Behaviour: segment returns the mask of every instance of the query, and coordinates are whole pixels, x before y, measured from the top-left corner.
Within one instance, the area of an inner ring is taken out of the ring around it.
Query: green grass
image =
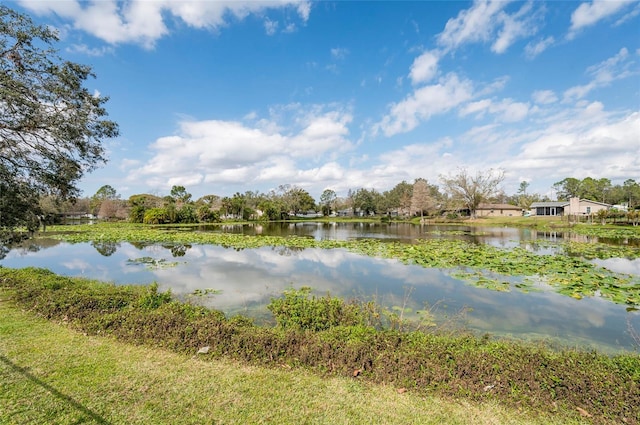
[[[87,336],[72,330],[64,322],[56,324],[36,317],[15,307],[6,297],[6,292],[0,295],[0,424],[248,424],[481,424],[576,424],[589,422],[561,415],[551,416],[546,412],[504,408],[493,400],[481,403],[441,398],[412,392],[399,393],[396,387],[368,383],[352,377],[321,377],[305,370],[280,367],[260,367],[222,358],[206,361],[199,357],[181,355],[154,348],[125,344],[108,337]]]
[[[260,327],[243,318],[226,318],[222,313],[172,300],[168,293],[159,293],[156,286],[118,286],[84,279],[59,276],[42,269],[0,269],[0,298],[2,302],[0,329],[0,423],[82,423],[82,415],[97,423],[108,416],[108,423],[136,423],[138,416],[120,419],[121,410],[113,410],[113,404],[132,405],[136,415],[145,415],[140,423],[163,423],[152,415],[158,410],[188,409],[182,414],[202,422],[201,413],[224,417],[215,423],[310,423],[316,422],[361,423],[412,423],[429,423],[428,418],[451,418],[450,423],[465,423],[456,407],[465,400],[484,422],[486,407],[507,419],[492,419],[487,423],[526,423],[524,418],[544,415],[543,423],[576,419],[580,408],[590,413],[594,423],[640,423],[640,356],[630,353],[612,356],[573,350],[556,351],[542,346],[464,335],[444,335],[413,331],[404,332],[368,324],[370,309],[359,312],[338,299],[309,297],[306,292],[291,293],[273,304],[279,327]],[[231,368],[234,372],[198,371],[203,360]],[[415,397],[403,414],[395,412],[393,405],[411,397]],[[315,326],[328,318],[337,319],[328,329]],[[183,362],[165,364],[153,362],[166,356]],[[195,354],[205,345],[211,348],[206,355]],[[49,324],[32,319],[35,315],[50,319]],[[232,379],[236,369],[251,371]],[[171,417],[165,423],[186,423]],[[433,413],[422,419],[420,409]],[[396,388],[407,388],[408,393],[398,394]],[[16,306],[26,309],[29,314],[17,311]]]

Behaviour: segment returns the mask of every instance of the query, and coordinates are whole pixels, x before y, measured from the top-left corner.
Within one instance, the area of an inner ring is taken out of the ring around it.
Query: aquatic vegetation
[[[577,256],[588,259],[599,259],[620,258],[635,259],[640,258],[640,248],[623,245],[612,245],[600,243],[568,242],[562,244],[562,247],[567,255],[573,256]]]
[[[583,235],[594,236],[599,238],[616,239],[640,240],[640,227],[614,227],[606,226],[584,225],[571,227],[571,232]]]
[[[140,257],[142,258],[130,259],[126,262],[129,264],[145,264],[148,269],[166,268],[178,266],[179,262],[169,262],[165,259],[155,259],[151,257]]]
[[[327,296],[315,297],[305,289],[287,292],[271,302],[278,327],[259,326],[242,317],[228,318],[222,312],[178,301],[168,292],[158,291],[158,286],[116,285],[56,275],[47,270],[30,268],[16,270],[0,268],[0,295],[18,308],[68,326],[87,335],[106,335],[115,340],[178,352],[204,360],[221,356],[273,368],[301,368],[327,375],[349,376],[370,382],[384,383],[390,388],[405,388],[422,395],[486,401],[494,400],[521,408],[550,409],[576,412],[576,405],[594,417],[592,423],[639,423],[640,415],[637,407],[640,396],[640,358],[635,352],[609,356],[592,351],[554,350],[540,344],[534,345],[487,337],[478,338],[465,333],[447,334],[418,331],[403,331],[390,327],[377,328],[364,322],[371,312],[369,306]]]
[[[616,303],[640,306],[640,277],[612,272],[588,261],[594,258],[640,258],[640,250],[626,246],[612,246],[594,243],[571,242],[558,244],[561,248],[558,252],[547,254],[536,253],[522,247],[504,248],[447,238],[427,239],[416,240],[412,243],[393,242],[374,239],[342,240],[317,240],[309,237],[289,236],[251,236],[236,234],[154,229],[153,227],[127,224],[121,225],[109,225],[75,226],[72,232],[57,233],[51,236],[70,242],[121,241],[172,244],[212,244],[235,249],[252,249],[269,246],[295,248],[345,249],[358,254],[382,258],[395,259],[402,263],[446,270],[453,276],[473,285],[494,290],[508,291],[514,288],[525,291],[533,290],[536,284],[543,284],[554,288],[558,293],[577,298],[598,296]],[[133,261],[156,267],[170,267],[176,264],[142,258]],[[523,278],[514,283],[514,277]]]

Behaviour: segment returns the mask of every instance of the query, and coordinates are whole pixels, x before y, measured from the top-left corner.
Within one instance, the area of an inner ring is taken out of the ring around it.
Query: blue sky
[[[505,170],[504,190],[512,195],[524,179],[530,183],[529,191],[553,196],[552,184],[566,177],[610,178],[615,185],[629,178],[640,181],[640,1],[374,1],[209,1],[135,0],[126,1],[22,0],[8,3],[39,22],[59,29],[61,41],[57,46],[64,58],[93,66],[97,79],[88,82],[88,87],[110,97],[107,107],[111,118],[120,124],[121,136],[106,142],[109,163],[82,179],[80,186],[87,197],[107,183],[125,198],[138,193],[168,194],[172,185],[184,185],[195,198],[208,194],[227,196],[248,190],[266,192],[286,183],[305,188],[317,199],[327,187],[344,196],[349,188],[373,188],[384,192],[404,180],[411,182],[420,177],[437,184],[441,175],[498,168]]]

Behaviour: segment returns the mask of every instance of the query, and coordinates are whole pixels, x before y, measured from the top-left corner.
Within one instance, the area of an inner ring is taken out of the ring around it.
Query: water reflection
[[[467,307],[474,309],[467,315],[467,327],[478,332],[526,338],[539,338],[608,351],[637,348],[627,332],[627,319],[636,330],[640,330],[640,313],[626,312],[624,307],[597,298],[577,300],[554,293],[550,288],[540,286],[540,292],[524,293],[518,290],[499,292],[473,287],[451,277],[447,271],[404,265],[397,261],[360,256],[341,249],[294,249],[285,247],[236,250],[210,245],[153,245],[122,243],[106,246],[99,244],[72,244],[55,242],[47,248],[12,250],[1,263],[8,267],[42,266],[62,275],[91,277],[105,281],[146,284],[155,281],[164,289],[171,289],[175,295],[225,311],[229,314],[242,313],[262,317],[267,315],[265,307],[271,297],[280,295],[287,288],[308,285],[320,292],[345,297],[376,298],[389,306],[402,305],[407,289],[412,288],[408,306],[414,311],[427,305],[439,304],[441,321]],[[130,260],[143,257],[175,263],[175,267],[155,267],[151,264],[131,264]],[[221,294],[203,298],[191,298],[195,290],[220,289]],[[640,263],[634,262],[633,274],[640,274]],[[503,238],[511,238],[512,232],[505,231]]]
[[[101,255],[106,256],[110,256],[115,253],[120,244],[115,242],[94,241],[90,243]]]
[[[623,258],[612,258],[608,259],[603,259],[605,260],[597,259],[591,261],[598,266],[606,268],[617,273],[622,273],[627,274],[636,275],[640,276],[640,258],[632,260],[627,259]]]

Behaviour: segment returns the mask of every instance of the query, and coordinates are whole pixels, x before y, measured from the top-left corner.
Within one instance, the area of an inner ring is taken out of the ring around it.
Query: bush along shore
[[[322,374],[349,376],[428,394],[479,401],[492,400],[514,407],[555,412],[561,416],[573,416],[594,423],[640,424],[640,356],[634,353],[607,356],[599,353],[573,350],[553,350],[545,346],[475,337],[467,334],[443,335],[421,331],[402,331],[381,319],[380,310],[375,304],[344,300],[330,296],[314,297],[305,289],[287,291],[282,297],[273,299],[268,308],[275,315],[275,327],[257,326],[250,319],[240,316],[228,318],[221,312],[174,300],[170,293],[159,292],[156,286],[121,286],[82,279],[59,276],[47,270],[31,268],[16,270],[0,267],[0,289],[4,296],[21,307],[50,320],[67,323],[79,331],[93,335],[108,335],[125,342],[162,348],[202,358],[225,357],[266,366],[304,367]]]

